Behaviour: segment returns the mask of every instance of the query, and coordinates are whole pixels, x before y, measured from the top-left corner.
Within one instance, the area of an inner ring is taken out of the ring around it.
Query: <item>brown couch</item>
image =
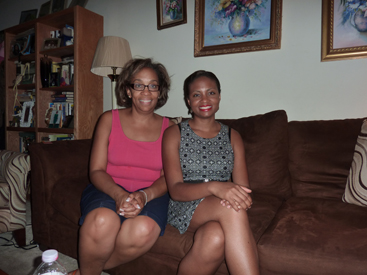
[[[296,121],[288,122],[286,112],[282,111],[274,111],[269,113],[244,118],[220,120],[240,132],[244,140],[250,183],[253,190],[253,206],[249,213],[251,227],[258,246],[261,274],[367,274],[367,209],[359,206],[343,203],[342,197],[353,156],[356,141],[363,119],[354,119],[319,121]],[[32,144],[30,148],[32,169],[32,224],[35,241],[45,246],[54,248],[72,257],[77,258],[78,220],[80,213],[79,203],[82,191],[88,183],[88,162],[91,140],[58,141],[51,144]],[[129,263],[107,271],[111,274],[175,274],[179,262],[191,246],[193,235],[188,232],[182,235],[171,226],[167,226],[166,232],[147,254]],[[224,262],[216,274],[229,274]]]

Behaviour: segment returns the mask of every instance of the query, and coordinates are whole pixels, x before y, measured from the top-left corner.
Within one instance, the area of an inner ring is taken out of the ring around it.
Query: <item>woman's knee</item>
[[[197,230],[195,234],[194,241],[194,245],[196,245],[200,251],[199,254],[204,257],[208,260],[220,260],[224,259],[224,250],[225,238],[223,230],[221,226],[218,222],[208,222]]]
[[[83,231],[89,231],[90,233],[94,233],[98,235],[106,233],[109,235],[113,232],[117,233],[120,227],[120,218],[116,214],[116,213],[111,210],[107,208],[97,208],[87,214],[87,215],[82,226]]]
[[[146,216],[139,216],[134,219],[128,220],[124,222],[127,226],[126,231],[129,232],[128,235],[130,240],[137,246],[144,246],[148,243],[155,242],[155,241],[158,237],[160,232],[160,228],[159,227],[154,220]]]

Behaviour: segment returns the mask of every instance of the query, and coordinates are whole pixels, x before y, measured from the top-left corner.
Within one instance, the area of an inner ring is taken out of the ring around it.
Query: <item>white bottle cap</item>
[[[49,263],[50,262],[56,261],[58,258],[58,251],[53,249],[49,249],[51,250],[47,250],[42,253],[42,261],[45,262]]]

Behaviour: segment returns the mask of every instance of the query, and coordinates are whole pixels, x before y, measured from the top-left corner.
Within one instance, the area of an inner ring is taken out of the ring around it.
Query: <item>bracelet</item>
[[[145,205],[144,205],[145,207],[148,201],[148,198],[146,192],[143,190],[139,190],[139,192],[143,192],[145,194],[146,202],[145,200]]]

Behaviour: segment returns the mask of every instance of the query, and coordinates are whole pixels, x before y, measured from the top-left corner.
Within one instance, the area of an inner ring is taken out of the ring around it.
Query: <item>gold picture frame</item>
[[[360,31],[357,23],[355,24],[356,17],[359,12],[359,7],[354,4],[353,8],[349,8],[348,6],[351,2],[344,0],[322,0],[322,38],[321,57],[321,61],[326,61],[367,58],[367,34],[366,30]],[[364,24],[367,23],[367,16],[365,20]]]
[[[174,0],[156,0],[157,20],[157,29],[160,30],[176,26],[187,23],[187,0],[182,0],[178,1]],[[176,6],[170,6],[174,4]]]
[[[264,0],[254,4],[250,12],[249,6],[237,7],[236,11],[229,14],[224,9],[220,0],[195,0],[195,30],[194,53],[195,57],[246,52],[277,49],[280,49],[281,45],[282,6],[282,0]],[[246,19],[249,25],[246,33],[233,34],[230,29],[230,21],[236,16],[241,15],[246,12],[251,19]],[[251,20],[256,20],[255,24],[257,27],[251,27]],[[213,27],[214,20],[217,25]],[[218,10],[223,13],[218,15]],[[261,20],[263,16],[266,20]],[[219,31],[217,33],[216,27]]]

